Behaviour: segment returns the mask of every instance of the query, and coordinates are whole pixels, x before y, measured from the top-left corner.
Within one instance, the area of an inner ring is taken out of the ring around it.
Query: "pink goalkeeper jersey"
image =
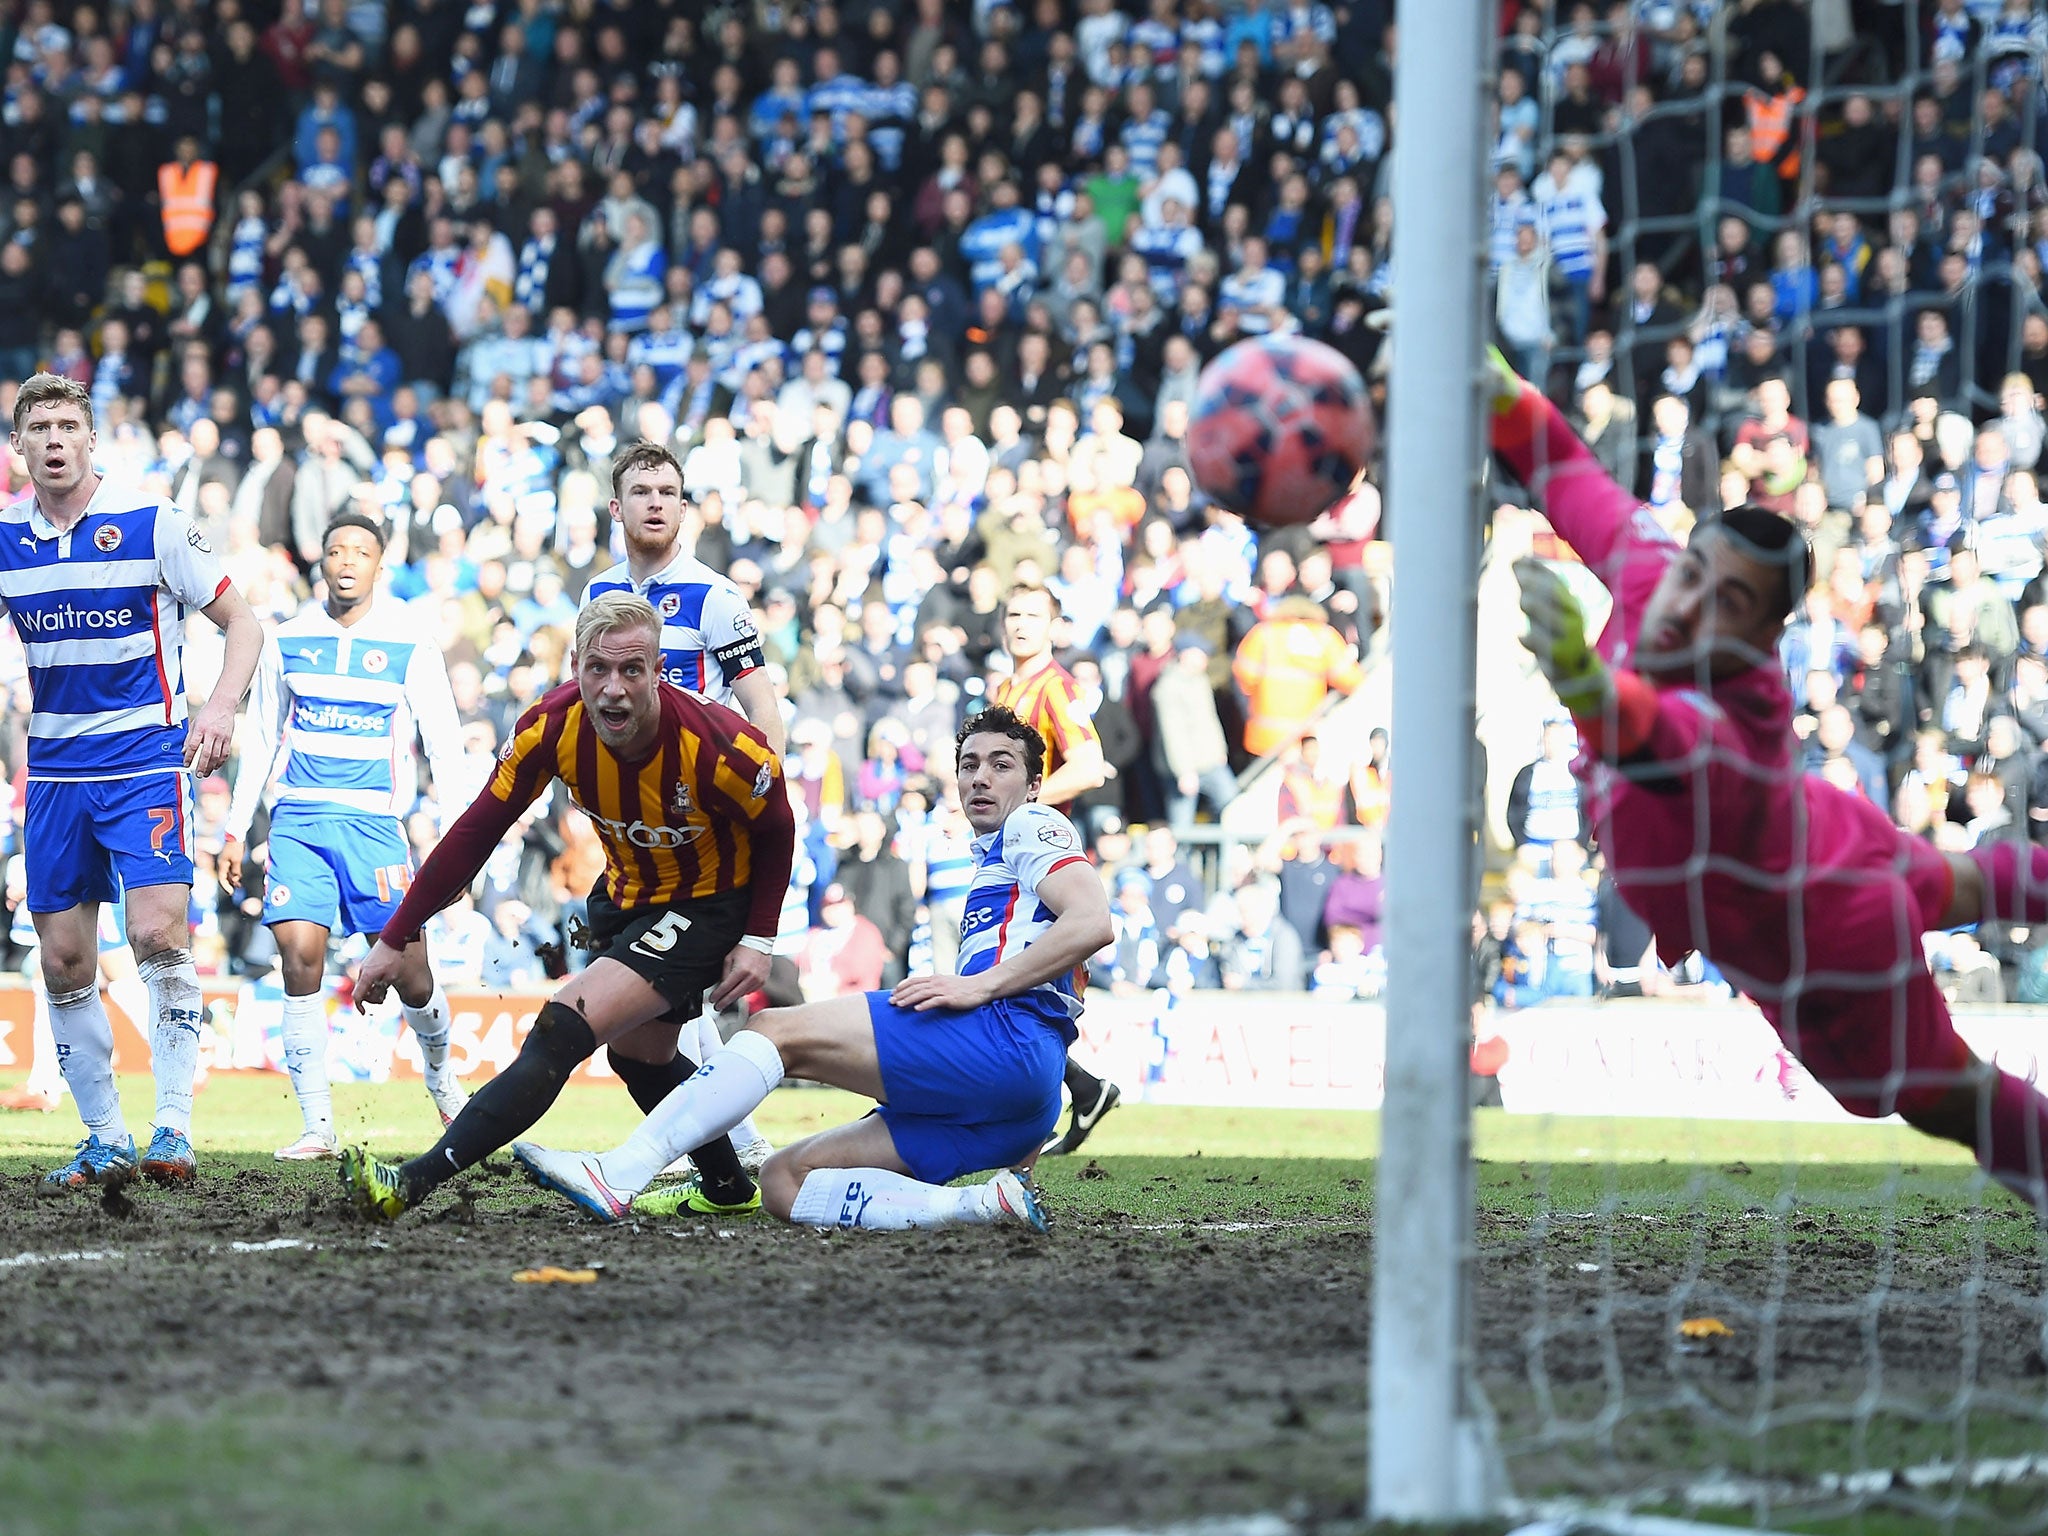
[[[1698,949],[1733,983],[1772,1013],[1793,993],[1862,993],[1893,987],[1919,959],[1919,937],[1947,901],[1947,866],[1933,850],[1896,830],[1881,807],[1798,770],[1788,688],[1774,665],[1756,667],[1706,689],[1658,687],[1657,712],[1644,748],[1620,764],[1582,753],[1573,768],[1587,794],[1589,817],[1624,901],[1650,925],[1667,966]],[[1645,603],[1680,547],[1645,508],[1611,480],[1551,404],[1526,387],[1520,407],[1492,417],[1493,446],[1537,496],[1549,520],[1614,596],[1614,608],[1596,648],[1612,667],[1629,667]]]

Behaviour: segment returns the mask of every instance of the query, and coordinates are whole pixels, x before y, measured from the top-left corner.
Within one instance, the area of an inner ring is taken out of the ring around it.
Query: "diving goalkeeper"
[[[1923,1131],[1968,1145],[1988,1173],[2048,1218],[2043,1172],[2048,1104],[2029,1084],[1978,1059],[1956,1033],[1921,949],[1921,933],[1989,920],[2048,921],[2048,873],[2009,845],[1947,855],[1894,826],[1878,806],[1802,772],[1776,642],[1807,584],[1805,539],[1787,519],[1747,505],[1700,523],[1684,548],[1603,471],[1553,406],[1494,354],[1491,445],[1613,597],[1613,612],[1597,642],[1589,644],[1583,611],[1555,570],[1533,559],[1517,563],[1530,650],[1578,726],[1583,746],[1574,768],[1621,897],[1649,924],[1666,965],[1697,949],[1758,1006],[1790,1049],[1847,1110],[1864,1117],[1896,1113]]]

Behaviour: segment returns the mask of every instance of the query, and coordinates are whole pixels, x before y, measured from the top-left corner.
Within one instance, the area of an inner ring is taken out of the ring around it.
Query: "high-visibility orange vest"
[[[208,238],[214,223],[217,168],[211,161],[197,160],[187,169],[172,161],[159,166],[158,182],[166,247],[174,257],[185,257],[200,249]]]
[[[1273,753],[1299,737],[1308,726],[1331,689],[1349,695],[1361,684],[1362,669],[1355,651],[1325,620],[1292,611],[1284,599],[1279,613],[1253,627],[1238,648],[1232,670],[1249,706],[1244,747],[1256,757]]]
[[[1773,96],[1753,87],[1745,91],[1744,100],[1751,137],[1753,159],[1760,164],[1773,161],[1796,133],[1795,112],[1805,93],[1798,87],[1789,87],[1783,93]],[[1796,145],[1777,168],[1782,180],[1794,180],[1800,173],[1800,153]]]

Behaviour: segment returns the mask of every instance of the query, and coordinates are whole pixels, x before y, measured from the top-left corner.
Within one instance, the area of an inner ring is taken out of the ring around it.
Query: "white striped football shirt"
[[[956,974],[967,976],[984,972],[1033,943],[1053,925],[1057,917],[1038,897],[1039,885],[1053,873],[1085,860],[1079,835],[1065,815],[1033,801],[1012,811],[999,830],[976,838],[973,848],[976,861],[962,919]],[[1083,1002],[1070,975],[1036,985],[1016,1000],[1033,1002],[1072,1039]]]
[[[213,603],[230,585],[208,543],[185,512],[143,495],[134,487],[103,479],[80,520],[61,535],[30,495],[0,509],[0,600],[22,640],[32,688],[27,777],[39,781],[101,781],[183,770],[187,714],[182,658],[186,614]]]
[[[465,780],[460,724],[441,652],[420,638],[418,622],[405,609],[380,595],[367,615],[350,627],[339,624],[321,603],[310,603],[266,640],[253,685],[247,728],[225,831],[244,837],[265,788],[277,774],[274,804],[401,818],[412,810],[417,791],[415,733],[424,745],[439,795],[445,797]]]

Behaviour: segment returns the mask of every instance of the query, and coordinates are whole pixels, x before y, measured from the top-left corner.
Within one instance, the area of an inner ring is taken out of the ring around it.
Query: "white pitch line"
[[[128,1256],[121,1250],[82,1250],[51,1253],[24,1253],[8,1258],[0,1258],[0,1270],[63,1263],[83,1263],[117,1261]],[[217,1245],[209,1245],[207,1252],[257,1253],[299,1249],[313,1250],[317,1244],[299,1238],[278,1238],[260,1242],[234,1241],[224,1249]]]
[[[1537,1521],[1511,1530],[1507,1536],[1724,1536],[1730,1527],[1661,1516],[1634,1515],[1622,1513],[1573,1513]],[[1745,1527],[1746,1536],[1789,1536],[1775,1530]]]
[[[1115,1527],[1088,1528],[1056,1532],[1039,1530],[1032,1536],[1298,1536],[1298,1528],[1291,1522],[1271,1513],[1241,1517],[1210,1518],[1153,1528]]]
[[[11,1258],[0,1259],[0,1269],[70,1262],[97,1262],[121,1259],[124,1255],[119,1251],[88,1250],[84,1251],[69,1251],[49,1254],[23,1253]]]
[[[2048,1479],[2048,1455],[2031,1454],[2014,1457],[1982,1459],[1970,1462],[1937,1461],[1904,1468],[1880,1468],[1844,1473],[1822,1473],[1805,1483],[1790,1483],[1782,1490],[1754,1480],[1723,1479],[1685,1488],[1684,1497],[1693,1504],[1724,1507],[1747,1504],[1767,1490],[1775,1500],[1809,1490],[1818,1495],[1831,1496],[1882,1493],[1902,1482],[1917,1489],[1949,1485],[1961,1480],[1973,1488]]]
[[[1959,1481],[1974,1489],[2048,1480],[2048,1453],[1964,1462],[1936,1461],[1909,1467],[1822,1473],[1806,1479],[1770,1481],[1726,1475],[1641,1493],[1639,1499],[1682,1503],[1700,1509],[1720,1509],[1750,1506],[1763,1499],[1784,1507],[1802,1499],[1880,1495],[1902,1484],[1918,1491],[1955,1485]],[[1510,1502],[1511,1513],[1538,1522],[1513,1531],[1509,1536],[1558,1536],[1571,1530],[1611,1532],[1613,1536],[1652,1536],[1724,1529],[1656,1516],[1633,1515],[1567,1500],[1519,1500]]]

